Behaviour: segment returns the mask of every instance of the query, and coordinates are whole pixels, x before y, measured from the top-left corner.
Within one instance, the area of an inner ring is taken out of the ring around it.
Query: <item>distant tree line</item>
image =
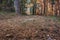
[[[0,11],[8,11],[8,12],[15,12],[19,14],[24,14],[27,8],[27,7],[25,7],[25,5],[27,3],[28,5],[29,3],[33,3],[33,7],[30,8],[31,13],[33,13],[33,14],[41,14],[41,15],[47,14],[47,15],[50,15],[51,14],[51,15],[56,15],[57,16],[57,15],[60,15],[60,0],[41,0],[41,2],[40,3],[36,3],[37,1],[40,1],[40,0],[0,0]],[[54,11],[52,12],[52,11]],[[39,6],[40,5],[40,6]],[[37,6],[38,6],[38,7]],[[38,7],[39,7],[39,8]],[[32,9],[33,8],[33,9]]]

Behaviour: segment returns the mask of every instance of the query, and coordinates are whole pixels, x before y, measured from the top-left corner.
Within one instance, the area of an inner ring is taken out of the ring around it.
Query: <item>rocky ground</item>
[[[60,40],[60,23],[57,19],[53,19],[49,17],[41,16],[33,15],[35,16],[19,16],[11,15],[14,17],[6,16],[2,16],[4,17],[0,16],[0,40]]]

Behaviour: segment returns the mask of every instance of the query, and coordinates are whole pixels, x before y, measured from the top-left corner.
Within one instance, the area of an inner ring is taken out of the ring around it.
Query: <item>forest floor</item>
[[[60,22],[59,18],[54,17],[50,17],[49,15],[49,17],[43,16],[34,15],[28,16],[22,16],[24,15],[20,16],[13,13],[9,14],[0,14],[0,40],[60,40]]]

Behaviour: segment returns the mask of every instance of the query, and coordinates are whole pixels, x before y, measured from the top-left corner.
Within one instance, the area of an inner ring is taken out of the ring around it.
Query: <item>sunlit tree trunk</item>
[[[42,15],[44,15],[44,0],[42,0]]]
[[[14,4],[15,10],[16,13],[21,14],[20,12],[19,1],[20,0],[14,0]]]
[[[48,0],[46,0],[45,3],[45,13],[48,17],[47,13],[48,11]]]

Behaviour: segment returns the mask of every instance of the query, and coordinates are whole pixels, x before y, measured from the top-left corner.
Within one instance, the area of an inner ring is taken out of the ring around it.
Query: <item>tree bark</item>
[[[14,4],[15,10],[16,13],[21,14],[20,11],[20,9],[19,0],[14,0]]]
[[[59,1],[59,17],[60,15],[60,0]]]
[[[44,0],[44,15],[48,14],[47,13],[47,11],[48,7],[47,9],[48,0]]]
[[[2,4],[2,0],[0,0],[0,4]]]

